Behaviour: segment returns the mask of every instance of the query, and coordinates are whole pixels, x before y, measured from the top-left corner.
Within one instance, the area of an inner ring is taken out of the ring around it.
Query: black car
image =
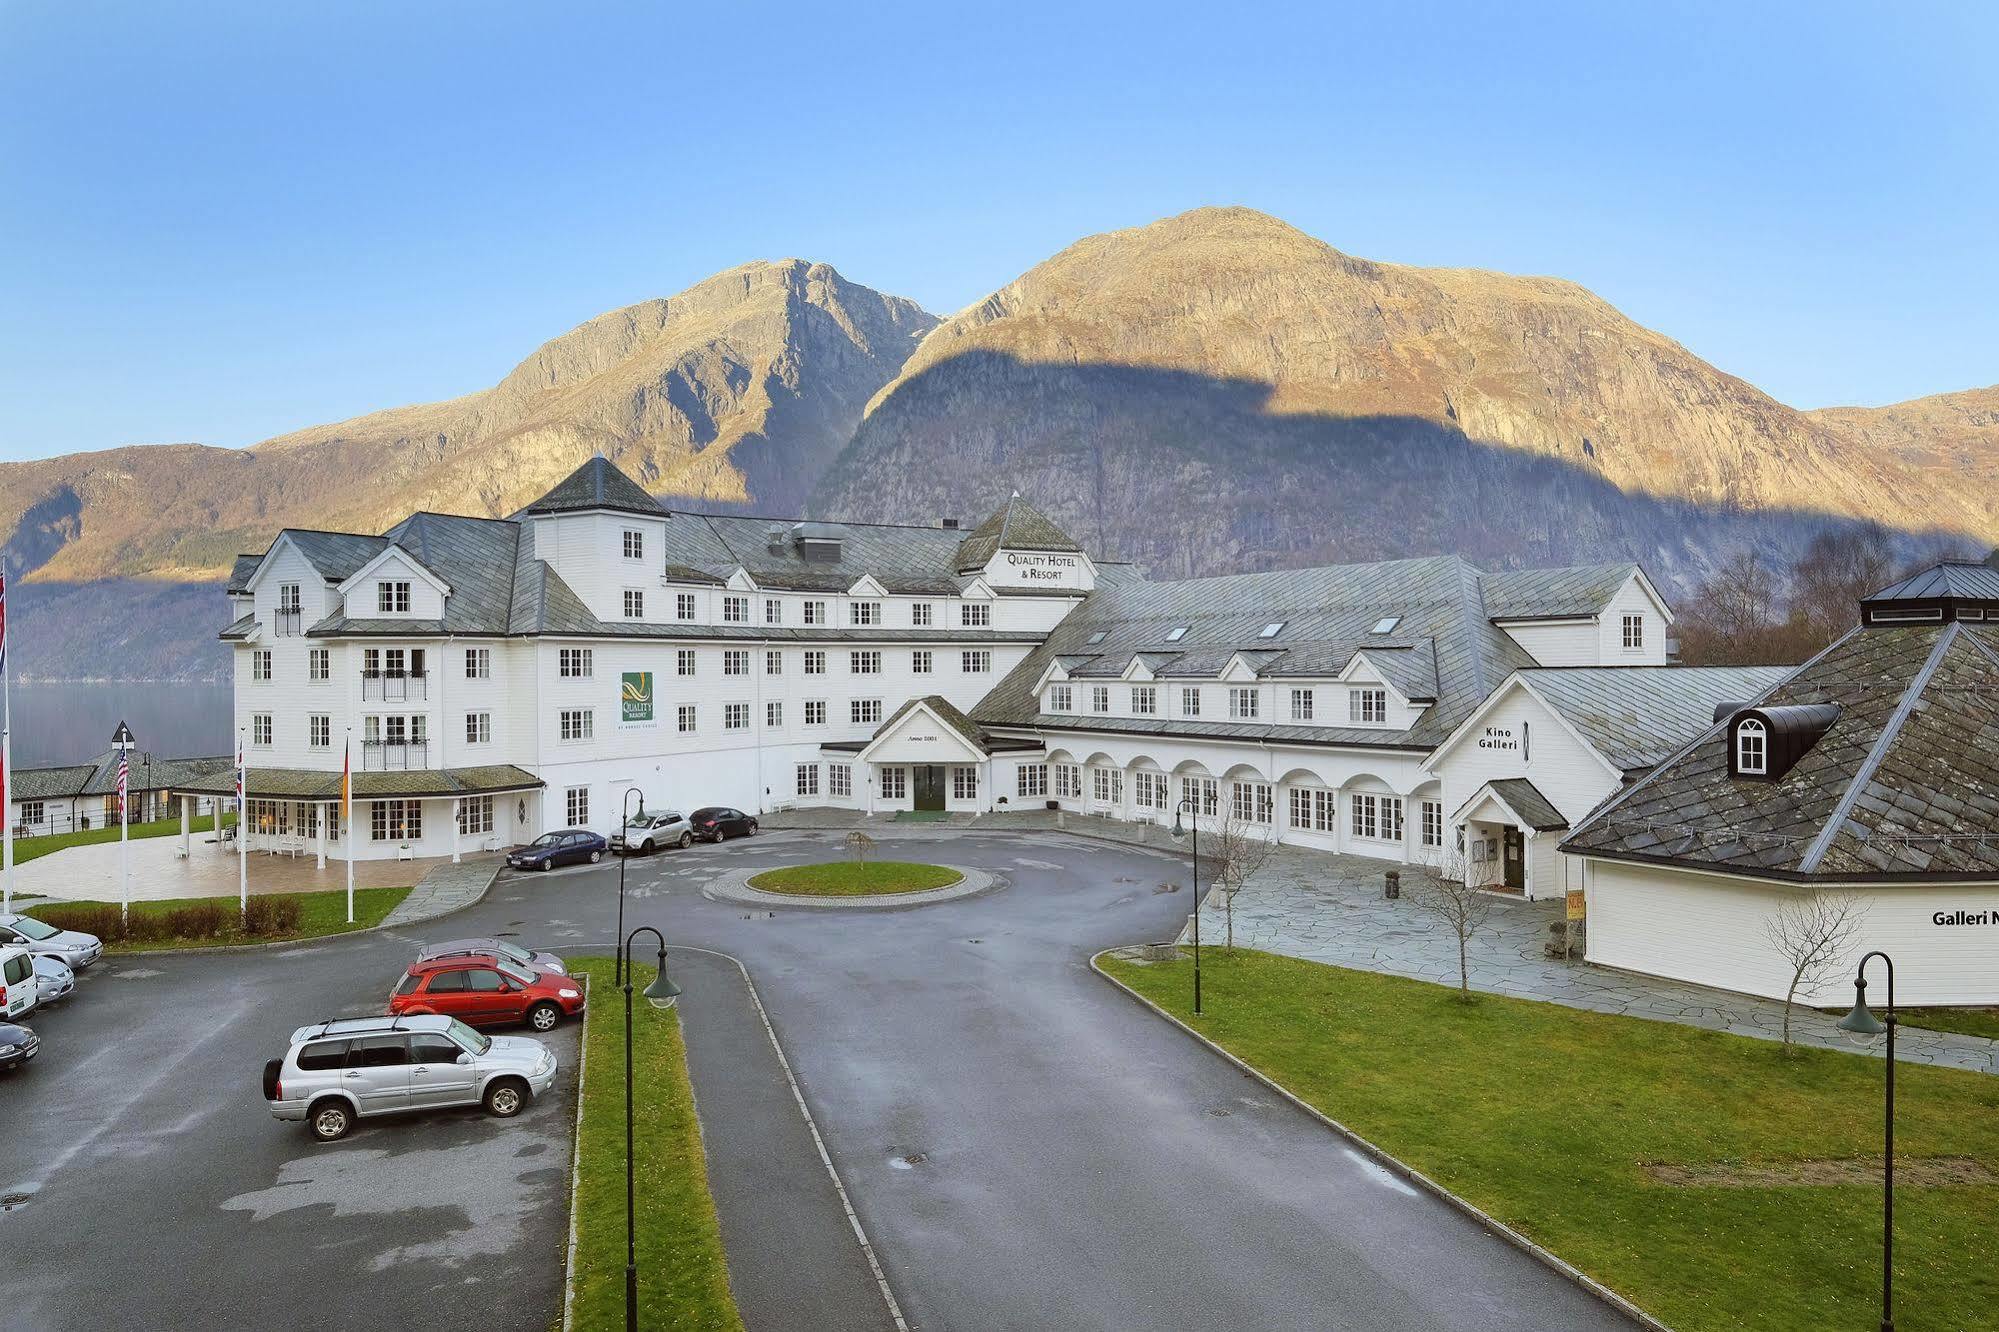
[[[719,842],[730,836],[750,836],[756,833],[758,824],[755,817],[732,807],[704,807],[694,811],[688,818],[695,836],[714,842]]]
[[[559,865],[598,862],[606,852],[608,845],[605,838],[588,830],[568,829],[544,834],[533,842],[507,853],[506,862],[511,868],[547,870]]]
[[[35,1058],[39,1050],[39,1039],[30,1028],[12,1024],[0,1023],[0,1070],[10,1071]]]

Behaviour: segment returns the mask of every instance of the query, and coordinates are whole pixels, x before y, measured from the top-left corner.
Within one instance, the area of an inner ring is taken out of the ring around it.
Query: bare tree
[[[1458,947],[1461,1001],[1472,1002],[1469,986],[1469,944],[1487,920],[1493,900],[1486,890],[1489,880],[1488,862],[1470,860],[1462,849],[1447,852],[1436,865],[1434,876],[1418,873],[1405,895],[1420,910],[1445,924],[1454,934]]]
[[[859,864],[865,865],[868,854],[874,850],[876,844],[874,839],[864,832],[856,830],[849,833],[845,839],[845,846]]]
[[[1786,899],[1764,926],[1765,937],[1792,970],[1784,1004],[1782,1043],[1787,1051],[1791,1046],[1791,1023],[1794,1001],[1800,990],[1811,991],[1840,974],[1856,944],[1870,901],[1848,895],[1830,896],[1816,894]]]
[[[1240,818],[1230,808],[1220,811],[1214,828],[1201,834],[1201,857],[1210,867],[1211,881],[1222,889],[1225,912],[1226,948],[1233,950],[1233,901],[1236,893],[1263,869],[1277,849],[1277,842],[1268,826]]]

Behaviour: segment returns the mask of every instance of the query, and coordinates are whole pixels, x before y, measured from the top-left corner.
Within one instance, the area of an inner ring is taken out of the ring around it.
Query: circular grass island
[[[764,871],[749,877],[747,886],[764,892],[807,897],[848,897],[887,896],[930,891],[952,886],[962,879],[961,871],[947,867],[913,862],[873,861],[865,862],[834,862],[786,867]]]

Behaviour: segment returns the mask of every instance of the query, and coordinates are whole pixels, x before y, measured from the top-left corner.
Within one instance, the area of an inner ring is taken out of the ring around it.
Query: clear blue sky
[[[1979,4],[1211,5],[886,5],[391,3],[97,4],[82,0],[0,0],[0,457],[27,457],[141,441],[247,444],[284,430],[487,386],[544,340],[603,310],[664,294],[746,259],[800,255],[944,313],[970,303],[1078,237],[1213,203],[1250,204],[1368,258],[1564,275],[1795,406],[1888,401],[1999,381],[1999,16]]]

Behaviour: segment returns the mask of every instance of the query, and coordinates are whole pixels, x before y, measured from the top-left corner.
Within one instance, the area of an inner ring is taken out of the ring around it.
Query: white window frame
[[[878,726],[883,718],[883,706],[881,698],[873,699],[855,699],[850,702],[850,717],[852,725],[863,725]]]
[[[251,745],[261,747],[268,747],[272,745],[274,736],[273,717],[272,713],[252,713],[251,718]]]
[[[330,714],[316,713],[308,715],[308,743],[310,748],[323,749],[330,748]]]
[[[1044,763],[1020,765],[1017,771],[1016,794],[1019,799],[1046,799],[1049,787],[1048,765]]]
[[[411,582],[401,580],[384,580],[377,583],[377,613],[383,615],[409,614],[411,607]]]
[[[482,680],[491,678],[491,649],[486,647],[468,647],[465,651],[465,678]]]
[[[1258,720],[1260,711],[1260,690],[1255,686],[1231,686],[1229,690],[1229,719],[1234,720]]]
[[[766,700],[766,729],[781,729],[783,725],[783,700]]]
[[[796,796],[817,798],[820,794],[820,764],[815,763],[799,763],[795,765],[795,782],[794,787]]]
[[[594,709],[560,709],[558,716],[558,738],[564,742],[584,742],[594,738]]]
[[[822,699],[804,700],[803,724],[807,727],[827,726],[828,706],[827,700]]]
[[[750,729],[750,704],[746,702],[729,702],[724,704],[724,731],[740,731]]]
[[[1067,684],[1050,685],[1048,711],[1052,713],[1069,713],[1073,711],[1073,691],[1071,686]]]
[[[751,675],[751,652],[747,649],[724,649],[723,676],[745,676]]]
[[[698,734],[698,706],[691,703],[678,704],[676,711],[676,733],[682,735]]]
[[[1769,747],[1767,726],[1759,719],[1751,717],[1737,721],[1733,740],[1737,772],[1742,775],[1755,776],[1767,776]]]
[[[912,650],[911,657],[911,669],[913,674],[926,675],[933,673],[933,654],[931,650]]]
[[[308,652],[308,683],[325,683],[330,681],[330,648],[310,648]]]
[[[465,740],[467,745],[479,745],[491,743],[491,714],[488,710],[465,713]]]
[[[750,616],[750,597],[742,595],[725,595],[722,600],[722,622],[748,624]]]
[[[592,679],[594,670],[594,653],[592,648],[561,648],[558,652],[558,673],[560,678],[577,679]]]
[[[808,675],[825,675],[827,671],[827,652],[822,649],[806,649],[803,654],[803,674]]]
[[[929,602],[916,602],[911,604],[911,626],[916,627],[931,627],[934,621],[933,604]]]
[[[1387,720],[1387,692],[1385,688],[1372,686],[1353,687],[1349,693],[1349,720],[1352,725],[1385,725]]]
[[[1627,613],[1622,616],[1622,645],[1625,651],[1641,651],[1644,647],[1644,616],[1640,613]]]
[[[865,600],[857,600],[849,603],[849,624],[855,627],[879,627],[882,622],[882,606],[879,601]]]
[[[978,794],[977,767],[970,765],[952,765],[952,799],[960,801],[976,801]]]
[[[678,592],[676,596],[676,619],[683,622],[691,622],[697,618],[697,599],[695,594],[690,592]]]
[[[626,559],[640,560],[644,559],[644,533],[642,529],[623,529],[622,540],[623,554]]]
[[[882,654],[880,650],[850,650],[850,675],[882,675]]]
[[[1134,716],[1157,716],[1157,687],[1152,685],[1133,685],[1131,689],[1131,710]]]
[[[988,674],[991,669],[991,653],[988,649],[961,651],[961,674]]]
[[[697,650],[690,648],[676,649],[676,678],[691,678],[697,676],[698,666]]]
[[[852,765],[847,763],[838,763],[828,762],[827,767],[827,784],[829,798],[850,799],[852,795]]]
[[[1110,710],[1109,701],[1109,687],[1104,685],[1093,685],[1091,689],[1090,697],[1091,701],[1091,710],[1093,714],[1108,714]]]
[[[991,627],[991,605],[983,601],[969,601],[961,604],[961,627]]]
[[[565,789],[565,810],[567,827],[578,828],[587,826],[589,819],[589,786],[573,786]]]
[[[1309,687],[1295,687],[1290,690],[1290,704],[1291,720],[1295,722],[1311,722],[1315,720],[1315,690]]]
[[[252,680],[258,682],[270,682],[274,677],[274,661],[273,652],[269,649],[252,649],[251,654],[252,671],[251,676]]]

